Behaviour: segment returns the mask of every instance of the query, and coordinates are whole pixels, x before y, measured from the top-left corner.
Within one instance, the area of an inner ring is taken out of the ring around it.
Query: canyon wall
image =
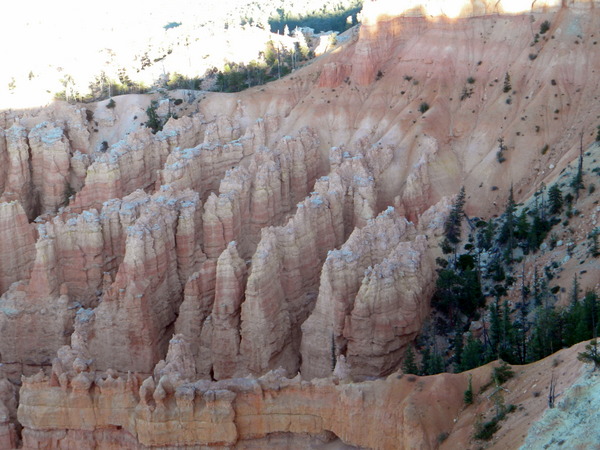
[[[422,387],[393,375],[427,317],[435,283],[438,242],[455,194],[465,185],[468,215],[486,217],[501,213],[511,184],[518,200],[524,199],[566,166],[594,137],[596,120],[600,115],[598,77],[600,62],[595,56],[600,19],[594,2],[536,5],[535,11],[519,15],[487,2],[472,3],[455,18],[428,15],[428,9],[398,13],[388,2],[367,2],[362,27],[333,52],[271,84],[235,94],[207,93],[178,107],[160,132],[153,133],[140,119],[150,96],[122,96],[114,112],[101,103],[83,106],[60,102],[33,111],[3,112],[0,136],[0,377],[22,386],[19,402],[23,447],[131,448],[180,445],[232,446],[241,441],[267,438],[276,433],[306,433],[371,448],[434,447],[459,409],[467,377],[450,375],[422,379]],[[18,442],[13,396],[7,383],[0,404],[0,446]],[[420,409],[443,390],[440,410]],[[550,21],[549,31],[539,34],[543,21]]]
[[[118,375],[112,371],[94,375],[77,352],[66,348],[55,362],[50,377],[40,374],[24,379],[19,408],[19,418],[24,427],[22,448],[36,448],[52,441],[51,449],[72,446],[79,448],[136,448],[178,446],[232,446],[239,442],[250,441],[279,433],[305,433],[330,439],[335,435],[347,443],[366,448],[436,448],[438,433],[451,428],[453,419],[460,411],[462,394],[468,380],[465,374],[451,374],[422,378],[418,381],[396,376],[372,382],[352,383],[336,378],[323,379],[312,383],[303,381],[298,377],[290,379],[278,371],[270,372],[259,378],[250,377],[217,381],[194,381],[195,367],[189,362],[190,350],[181,334],[172,338],[167,359],[159,363],[150,377],[143,379],[136,375]],[[429,408],[428,399],[432,392],[444,392],[436,408]]]

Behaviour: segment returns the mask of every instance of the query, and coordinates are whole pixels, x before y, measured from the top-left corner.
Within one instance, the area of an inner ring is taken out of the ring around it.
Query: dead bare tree
[[[548,397],[548,407],[550,408],[554,408],[555,404],[555,400],[556,396],[555,392],[556,386],[556,381],[554,375],[554,373],[552,373],[550,383]]]

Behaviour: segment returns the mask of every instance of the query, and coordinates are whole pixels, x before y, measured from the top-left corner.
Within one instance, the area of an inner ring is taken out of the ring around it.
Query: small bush
[[[511,81],[510,79],[510,75],[506,72],[503,85],[503,92],[506,93],[510,92],[512,89]]]
[[[475,439],[482,440],[486,441],[491,439],[496,432],[497,432],[499,428],[498,423],[498,419],[495,418],[485,423],[476,423],[476,430],[474,436]]]
[[[600,367],[600,353],[598,349],[598,343],[596,339],[592,339],[589,344],[585,345],[585,351],[578,353],[577,359],[585,363],[594,363],[594,370]]]
[[[107,142],[108,141],[102,141],[102,142],[99,149],[102,153],[106,152],[109,146]]]
[[[549,145],[547,143],[541,150],[541,154],[544,155],[546,154],[549,149]]]
[[[151,129],[153,134],[155,134],[163,128],[163,124],[158,116],[157,111],[158,102],[156,100],[152,100],[150,106],[146,109],[146,113],[149,121],[145,122],[145,126]]]
[[[496,381],[500,385],[514,377],[514,372],[511,367],[506,362],[502,361],[499,366],[494,368],[492,374],[492,381]]]
[[[471,405],[473,402],[473,397],[472,380],[472,376],[469,376],[469,382],[467,390],[464,392],[464,396],[463,398],[465,405]]]
[[[540,29],[539,34],[542,35],[546,33],[550,28],[551,24],[548,20],[546,20],[540,25]]]
[[[183,99],[179,98],[180,99],[175,99],[173,103],[174,103],[175,106],[178,106],[182,104],[183,103]]]
[[[471,97],[473,93],[473,89],[472,88],[468,88],[465,86],[461,94],[460,99],[462,101],[466,99]]]
[[[531,60],[535,60],[536,59],[538,55],[533,53],[530,53],[529,55],[529,59]]]
[[[419,107],[419,111],[423,114],[427,111],[428,111],[430,107],[429,106],[427,102],[422,102]]]
[[[438,435],[437,439],[438,443],[442,443],[443,442],[449,437],[449,433],[447,432],[442,432]]]
[[[467,83],[472,84],[476,83],[474,82],[476,81],[474,77],[470,77],[467,79]]]
[[[106,108],[111,109],[115,108],[116,104],[116,102],[111,98],[109,102],[106,104]]]

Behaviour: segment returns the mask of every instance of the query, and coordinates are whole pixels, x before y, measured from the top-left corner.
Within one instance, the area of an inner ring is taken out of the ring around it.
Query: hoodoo
[[[200,81],[177,72],[202,61],[192,53],[203,32],[186,23],[170,22],[160,28],[162,39],[131,59],[138,69],[119,70],[120,86],[143,86],[128,77],[164,66],[154,91],[113,96],[106,77],[89,84],[96,97],[73,96],[75,83],[64,68],[62,99],[36,108],[7,108],[0,111],[0,448],[362,448],[383,449],[592,447],[600,438],[584,428],[583,404],[596,398],[595,372],[598,325],[600,144],[600,2],[589,0],[532,2],[500,1],[461,2],[372,0],[353,3],[346,32],[324,36],[305,28],[270,35],[245,4],[243,27],[224,14],[225,31],[270,36],[260,59],[211,68]],[[294,18],[282,9],[271,25]]]

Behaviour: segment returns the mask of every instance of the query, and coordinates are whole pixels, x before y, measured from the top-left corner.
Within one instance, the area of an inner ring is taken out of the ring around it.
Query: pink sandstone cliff
[[[18,416],[24,448],[130,448],[182,446],[234,446],[253,439],[275,439],[278,433],[302,433],[325,439],[333,434],[349,444],[371,448],[436,448],[440,433],[448,431],[460,411],[467,375],[445,375],[413,381],[393,375],[427,316],[434,285],[438,241],[454,195],[463,184],[469,194],[467,212],[484,217],[499,213],[511,183],[519,200],[527,197],[544,181],[556,176],[578,152],[582,126],[584,145],[590,144],[599,110],[595,34],[600,27],[596,2],[537,5],[532,14],[514,14],[505,3],[473,2],[455,18],[428,15],[427,8],[398,12],[396,2],[366,2],[362,27],[347,44],[277,82],[237,94],[208,94],[193,106],[198,111],[170,121],[156,134],[99,104],[82,107],[59,102],[37,111],[3,115],[0,141],[0,380],[0,423],[0,448],[18,445],[14,384],[22,383]],[[547,36],[532,43],[532,32],[546,19],[552,24]],[[150,101],[143,95],[122,99],[142,109]],[[504,164],[497,161],[499,137],[507,147]],[[513,89],[503,93],[503,79],[509,73]],[[423,406],[440,400],[439,410]]]

